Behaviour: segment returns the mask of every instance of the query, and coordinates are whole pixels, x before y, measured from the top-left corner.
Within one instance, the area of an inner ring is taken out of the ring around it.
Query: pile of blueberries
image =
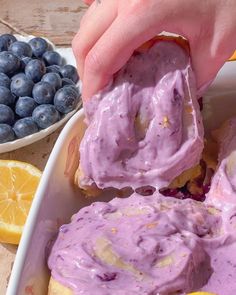
[[[48,127],[60,120],[63,116],[76,108],[80,99],[80,94],[76,84],[79,79],[76,68],[70,64],[65,65],[62,56],[57,52],[52,50],[50,46],[45,39],[38,37],[32,39],[28,42],[18,41],[12,34],[5,34],[0,36],[0,144],[30,135]]]

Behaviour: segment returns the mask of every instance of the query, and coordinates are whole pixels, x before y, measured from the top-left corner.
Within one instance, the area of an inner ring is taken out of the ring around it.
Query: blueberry
[[[55,94],[55,90],[53,86],[47,82],[43,81],[36,83],[33,89],[33,97],[35,101],[39,104],[49,104],[53,102],[53,98]]]
[[[3,143],[11,141],[15,139],[15,135],[13,130],[12,127],[7,124],[0,124],[0,144]]]
[[[46,73],[42,78],[41,82],[42,81],[43,81],[47,82],[53,86],[56,90],[62,87],[62,82],[60,77],[59,74],[55,73]]]
[[[19,70],[21,63],[20,64],[20,59],[12,53],[11,52],[3,51],[4,52],[0,52],[0,72],[4,73],[8,75],[12,75],[17,71]]]
[[[19,73],[18,73],[13,76],[12,75],[11,81],[13,81],[13,80],[21,77],[25,77],[26,76],[25,73],[21,72]]]
[[[69,88],[73,90],[78,97],[80,93],[78,86],[77,88],[75,85],[75,84],[73,85],[66,85],[62,88]]]
[[[21,60],[21,70],[24,71],[25,69],[25,67],[29,62],[30,61],[33,59],[29,57],[23,57]]]
[[[46,52],[48,48],[48,44],[46,40],[42,38],[38,37],[36,37],[34,38],[29,41],[29,45],[30,45],[34,56],[38,58],[39,57],[40,57]]]
[[[60,54],[58,52],[54,51],[46,51],[43,55],[43,59],[46,65],[50,66],[51,65],[60,65],[58,66],[62,65],[62,58]]]
[[[79,96],[78,93],[76,93],[74,89],[73,89],[69,86],[65,86],[57,91],[54,98],[54,104],[57,110],[62,113],[64,114],[68,113],[76,108],[77,105],[79,100]]]
[[[25,65],[27,65],[29,62],[30,60],[31,62],[32,58],[25,56],[27,57],[23,57],[22,60]]]
[[[4,73],[0,73],[0,86],[5,86],[3,87],[9,88],[10,86],[11,81],[9,77],[5,74]]]
[[[5,44],[6,44],[5,40],[1,38],[1,35],[0,37],[0,53],[2,51],[6,51],[7,49]]]
[[[71,79],[67,78],[62,78],[62,86],[71,85],[75,85],[75,84]]]
[[[34,109],[36,108],[37,104],[33,98],[31,97],[26,96],[24,97],[19,97],[19,98],[16,103],[15,108],[15,113],[19,116],[23,118],[26,117],[30,117],[32,114]]]
[[[38,126],[40,128],[44,129],[52,125],[57,122],[60,118],[60,114],[59,113],[56,109],[55,106],[48,104],[44,104],[39,106],[38,106],[34,109],[32,117]]]
[[[33,81],[27,78],[26,75],[22,74],[24,75],[19,75],[13,76],[10,88],[12,93],[19,97],[20,96],[31,96],[32,94],[32,90],[34,85]]]
[[[0,104],[0,123],[12,125],[14,123],[14,119],[15,119],[14,113],[10,107],[3,104]]]
[[[106,273],[101,274],[99,275],[95,275],[103,282],[107,282],[115,280],[117,276],[117,273],[113,272],[108,272]]]
[[[26,117],[28,118],[19,119],[14,125],[13,129],[15,133],[18,138],[22,138],[32,134],[38,132],[39,130],[37,125],[31,117]]]
[[[7,51],[9,47],[12,43],[16,42],[17,40],[13,35],[9,34],[4,34],[0,36],[0,51]]]
[[[20,78],[24,79],[26,76],[24,72],[20,72],[18,73],[13,76],[12,75],[11,82],[12,84],[12,81],[17,79]]]
[[[25,73],[27,77],[35,82],[39,82],[44,74],[46,73],[46,68],[44,62],[40,60],[35,59],[30,61],[29,61],[25,68]]]
[[[13,104],[15,102],[15,98],[14,95],[12,95],[11,91],[7,88],[3,86],[0,86],[0,104],[9,105]]]
[[[60,67],[57,65],[50,65],[52,66],[47,66],[46,68],[46,72],[49,73],[54,72],[60,75],[61,77],[60,71]]]
[[[62,74],[63,78],[67,78],[71,79],[74,83],[77,83],[79,79],[78,72],[77,74],[77,70],[74,66],[70,65],[66,65],[61,68],[61,76]]]
[[[29,44],[25,42],[21,41],[17,41],[13,43],[12,43],[9,48],[8,50],[12,52],[17,56],[20,58],[25,57],[31,57],[32,55],[32,50]]]

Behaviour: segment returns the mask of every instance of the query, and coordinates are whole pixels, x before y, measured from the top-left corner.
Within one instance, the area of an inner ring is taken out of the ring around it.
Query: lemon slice
[[[42,173],[35,167],[27,163],[16,161],[0,160],[0,242],[18,244],[20,240],[24,225],[36,190]]]

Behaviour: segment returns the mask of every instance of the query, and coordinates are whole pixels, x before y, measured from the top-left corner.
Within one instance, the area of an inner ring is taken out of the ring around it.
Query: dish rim
[[[10,277],[9,282],[7,289],[6,295],[10,295],[17,294],[18,287],[20,282],[21,271],[22,271],[27,254],[28,249],[30,246],[30,239],[31,239],[41,205],[46,191],[47,190],[47,186],[50,180],[50,174],[53,173],[55,163],[60,152],[63,147],[64,141],[67,135],[68,130],[69,131],[76,121],[82,118],[84,114],[83,108],[81,108],[68,122],[60,134],[54,147],[53,152],[50,156],[42,175],[40,182],[31,206],[29,214],[27,218],[23,233],[21,239],[20,243],[18,247]]]

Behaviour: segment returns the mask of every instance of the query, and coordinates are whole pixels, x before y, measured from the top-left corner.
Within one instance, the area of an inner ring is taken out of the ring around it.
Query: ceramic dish
[[[76,212],[82,207],[91,203],[94,199],[86,199],[81,196],[81,192],[73,184],[73,176],[78,163],[78,146],[83,134],[85,127],[83,120],[83,110],[81,110],[72,117],[63,130],[58,139],[45,169],[30,212],[16,257],[9,283],[7,295],[43,295],[47,294],[47,290],[49,275],[46,263],[46,258],[48,254],[47,248],[57,232],[59,224],[69,221],[72,214]],[[213,127],[217,127],[225,118],[236,114],[235,102],[236,100],[236,88],[235,84],[236,64],[227,62],[220,72],[212,86],[204,98],[204,117],[206,132]],[[103,194],[99,199],[104,201],[108,200],[109,196]]]
[[[31,144],[35,142],[40,140],[49,135],[61,126],[80,108],[82,104],[81,99],[76,109],[67,114],[63,116],[61,120],[49,127],[45,129],[33,134],[20,139],[15,140],[7,143],[0,144],[0,154],[3,153],[12,151]],[[71,48],[57,47],[54,46],[49,40],[45,38],[50,45],[52,46],[53,50],[57,51],[64,59],[66,64],[76,65],[74,56]],[[27,42],[31,39],[35,37],[33,36],[25,36],[15,35],[15,36],[19,41],[23,41]],[[80,87],[79,83],[78,82],[78,87]]]

